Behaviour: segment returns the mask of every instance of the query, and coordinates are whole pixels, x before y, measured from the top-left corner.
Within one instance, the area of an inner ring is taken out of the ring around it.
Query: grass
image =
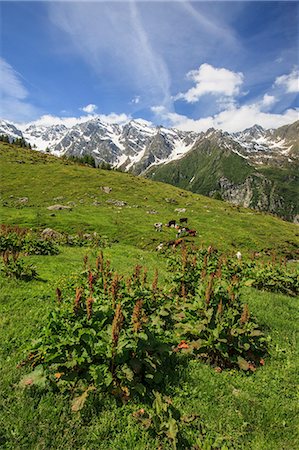
[[[235,252],[240,249],[245,253],[262,250],[294,255],[298,238],[295,225],[284,222],[276,218],[241,208],[237,209],[227,204],[127,174],[92,169],[28,151],[17,150],[3,144],[0,154],[2,172],[0,213],[3,222],[37,228],[49,226],[60,231],[97,231],[108,238],[112,245],[104,249],[104,255],[111,260],[113,268],[122,273],[130,273],[134,265],[141,264],[149,268],[149,280],[153,277],[154,269],[158,266],[160,283],[165,284],[168,277],[165,260],[160,253],[153,251],[157,243],[175,238],[175,231],[166,229],[160,234],[153,230],[153,223],[179,217],[174,208],[186,207],[190,225],[198,230],[199,236],[192,241],[199,246],[213,244],[226,251]],[[90,401],[81,414],[71,412],[69,398],[67,393],[18,389],[18,382],[29,369],[16,367],[30,349],[32,340],[37,338],[55,301],[55,289],[61,279],[81,270],[84,254],[94,258],[98,252],[94,249],[61,247],[61,254],[52,256],[31,256],[26,258],[37,266],[40,279],[28,283],[0,277],[1,296],[0,301],[0,449],[101,449],[110,450],[137,449],[142,450],[160,448],[157,438],[143,429],[131,415],[142,406],[134,399],[125,405],[119,405],[115,400],[104,395]],[[180,448],[190,449],[196,444],[205,448],[220,448],[225,444],[234,449],[267,450],[295,449],[299,447],[299,439],[296,418],[298,412],[298,395],[296,391],[299,365],[298,326],[298,299],[245,288],[243,298],[271,338],[270,353],[265,365],[251,375],[234,370],[225,370],[219,373],[199,360],[176,365],[165,378],[165,391],[183,415],[198,414],[198,419],[183,428]],[[45,206],[72,201],[76,204],[72,211],[57,211],[53,217]],[[110,198],[127,201],[127,207],[118,208],[105,203]],[[29,197],[28,205],[20,206],[16,198]],[[112,186],[112,194],[104,194],[99,186]],[[164,198],[175,198],[178,204],[167,203]],[[157,209],[158,215],[146,214],[151,209]],[[98,206],[91,205],[95,200],[102,203]],[[53,200],[63,195],[63,200]],[[163,448],[170,448],[164,441]]]
[[[74,232],[82,231],[89,232],[95,231],[115,242],[153,251],[158,244],[175,238],[175,230],[165,228],[162,233],[155,232],[153,226],[155,222],[166,222],[186,215],[189,219],[189,227],[197,229],[196,245],[207,246],[211,244],[226,251],[273,251],[283,254],[293,254],[299,243],[298,227],[274,217],[248,209],[235,207],[229,204],[185,191],[162,183],[155,182],[128,174],[111,171],[99,170],[61,160],[54,157],[27,150],[19,150],[7,144],[0,144],[1,186],[0,217],[3,223],[12,224],[40,229],[50,227],[59,231]],[[49,211],[46,207],[57,203],[66,205],[71,201],[73,210]],[[127,205],[121,208],[108,203],[109,199],[125,201]],[[108,186],[112,188],[111,194],[106,194],[101,190],[101,186]],[[28,203],[21,204],[18,199],[28,197]],[[182,213],[176,212],[176,208],[185,208],[186,212]],[[167,203],[166,198],[172,199],[177,203]],[[149,214],[148,211],[157,211],[157,214]]]
[[[61,254],[56,256],[27,257],[38,266],[42,280],[29,283],[5,279],[1,276],[0,283],[2,295],[0,306],[1,322],[1,365],[0,446],[5,449],[78,448],[95,449],[146,449],[159,448],[155,437],[148,435],[134,420],[131,414],[141,406],[133,401],[119,407],[115,400],[104,396],[89,406],[82,416],[71,413],[67,394],[36,391],[30,393],[19,389],[16,384],[29,368],[16,369],[16,365],[22,360],[45,322],[54,302],[54,292],[58,279],[80,269],[82,257],[86,249],[63,248]],[[182,414],[197,414],[206,435],[215,441],[222,439],[234,448],[272,450],[296,448],[299,441],[296,432],[296,414],[297,403],[296,386],[298,370],[298,312],[297,299],[261,292],[249,288],[244,291],[244,301],[248,302],[252,312],[264,326],[272,337],[270,357],[266,359],[266,365],[250,375],[233,370],[217,373],[210,367],[198,360],[190,361],[188,365],[178,365],[165,381],[166,391]],[[123,269],[125,261],[127,269],[141,251],[128,252],[128,258],[122,261],[118,259],[125,248],[105,249],[105,255]],[[188,446],[183,448],[191,448],[200,434],[200,425],[196,422],[185,429],[183,434]],[[150,256],[152,269],[158,261]],[[165,279],[167,273],[160,264]]]

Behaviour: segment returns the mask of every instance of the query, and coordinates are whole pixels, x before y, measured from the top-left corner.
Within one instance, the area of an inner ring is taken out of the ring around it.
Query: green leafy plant
[[[150,326],[151,318],[147,314],[149,297],[146,293],[148,289],[141,277],[140,269],[136,270],[129,282],[110,270],[110,262],[105,263],[101,254],[97,261],[95,270],[86,267],[77,280],[75,290],[72,282],[63,290],[57,289],[57,306],[51,313],[41,336],[33,350],[34,358],[29,361],[34,364],[41,364],[47,368],[50,377],[57,385],[75,387],[80,380],[86,386],[94,385],[97,389],[106,390],[126,400],[135,392],[144,395],[148,387],[157,385],[162,379],[162,362],[170,353],[170,346],[164,345],[159,336],[153,332],[154,326]],[[87,266],[87,258],[84,265]],[[140,297],[144,292],[144,298]]]
[[[15,259],[7,254],[3,255],[3,265],[1,268],[1,270],[6,276],[19,279],[26,281],[31,281],[37,277],[37,271],[35,266],[31,264],[26,262],[25,260],[21,258]]]
[[[170,442],[173,449],[177,450],[179,428],[180,424],[179,422],[180,416],[179,412],[174,408],[170,398],[162,395],[159,391],[153,391],[154,399],[151,411],[148,412],[143,408],[133,414],[134,418],[138,420],[143,425],[145,429],[152,431],[161,439],[166,438]]]

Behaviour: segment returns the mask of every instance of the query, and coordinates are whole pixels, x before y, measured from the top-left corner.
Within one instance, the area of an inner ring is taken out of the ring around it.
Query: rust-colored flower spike
[[[145,286],[147,281],[147,268],[144,268],[143,272],[142,281],[142,286]]]
[[[107,260],[106,263],[105,273],[108,279],[109,278],[111,277],[110,266],[111,262],[110,264],[110,260]]]
[[[133,310],[132,316],[133,328],[134,333],[136,333],[141,330],[142,324],[142,319],[143,311],[142,309],[143,305],[143,301],[142,299],[138,299],[135,304]]]
[[[116,300],[117,300],[117,296],[119,288],[119,278],[117,273],[115,273],[115,274],[112,281],[111,285],[111,289],[112,303],[113,308],[115,308]]]
[[[97,258],[96,259],[96,267],[97,271],[101,272],[102,274],[104,267],[104,262],[103,253],[101,250]]]
[[[223,311],[223,304],[222,299],[220,299],[217,309],[217,315],[221,315]]]
[[[243,324],[247,323],[250,317],[250,313],[249,309],[248,304],[244,304],[243,310],[242,313],[240,320],[240,323]]]
[[[192,266],[195,267],[196,267],[197,263],[197,258],[195,254],[192,261]]]
[[[118,303],[116,308],[115,313],[112,324],[112,342],[114,347],[116,347],[118,342],[120,331],[121,331],[124,319],[123,313],[122,312],[121,305],[122,304]]]
[[[9,253],[8,251],[4,251],[2,256],[3,258],[3,262],[6,266],[8,264],[9,260]]]
[[[209,246],[207,250],[208,255],[210,255],[213,251],[213,246]]]
[[[186,296],[187,292],[186,291],[186,287],[184,282],[182,282],[181,287],[181,295],[184,300],[186,300]]]
[[[56,289],[56,293],[57,303],[60,304],[61,304],[62,297],[62,293],[60,289],[60,288],[57,287]]]
[[[206,289],[205,296],[206,304],[208,305],[210,302],[211,297],[213,293],[213,286],[214,278],[215,274],[213,272],[210,276],[207,288]]]
[[[187,266],[188,258],[187,248],[186,245],[183,245],[181,250],[182,256],[182,268],[184,272]]]
[[[80,288],[76,288],[76,292],[74,304],[74,309],[73,307],[74,313],[76,313],[78,312],[80,308],[80,304],[82,296],[82,289]]]
[[[158,286],[158,279],[159,275],[158,273],[158,269],[155,269],[154,280],[153,278],[152,289],[154,291],[156,291]]]
[[[105,295],[107,293],[108,285],[107,280],[105,279],[103,285],[103,289]]]
[[[93,284],[94,278],[92,273],[91,270],[89,270],[88,277],[89,288],[92,293],[93,291]]]
[[[139,281],[140,273],[142,266],[138,265],[136,265],[134,270],[133,277],[134,281],[136,282],[138,279]]]
[[[89,296],[86,301],[86,308],[88,321],[91,318],[92,314],[92,305],[94,301],[94,299],[90,296]]]
[[[84,266],[83,264],[84,270],[85,270],[87,266],[88,260],[88,255],[85,255],[83,259]]]
[[[227,289],[228,292],[230,296],[230,298],[232,301],[233,303],[235,300],[235,295],[234,288],[233,284],[232,284],[228,286]]]
[[[219,260],[215,276],[220,279],[222,276],[222,261]]]

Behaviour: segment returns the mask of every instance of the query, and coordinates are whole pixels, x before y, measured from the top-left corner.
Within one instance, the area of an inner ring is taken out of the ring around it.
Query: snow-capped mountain
[[[18,129],[17,128],[15,125],[4,120],[0,120],[0,134],[2,135],[6,135],[8,136],[10,140],[12,140],[23,137],[22,131]]]
[[[54,150],[56,145],[59,143],[68,130],[66,126],[62,125],[42,126],[33,124],[27,127],[23,127],[23,136],[25,140],[29,142],[31,146],[35,146],[39,150],[45,151],[48,148]]]
[[[87,121],[68,128],[64,125],[43,126],[33,123],[19,127],[5,121],[0,121],[0,134],[7,134],[10,138],[23,137],[37,150],[46,151],[58,155],[82,157],[90,154],[95,160],[97,165],[105,162],[125,170],[129,170],[137,174],[143,173],[153,166],[167,163],[181,158],[195,146],[195,144],[206,139],[212,139],[221,148],[230,150],[246,159],[250,163],[254,165],[279,165],[284,162],[288,162],[298,158],[298,148],[299,122],[273,130],[266,130],[257,125],[237,133],[230,133],[212,129],[200,133],[183,131],[154,125],[144,119],[132,120],[124,124],[113,124],[104,122],[100,117],[95,117]]]
[[[243,155],[249,158],[252,163],[256,165],[263,165],[267,164],[272,165],[277,165],[287,159],[290,163],[294,158],[298,157],[299,127],[299,120],[293,124],[281,127],[275,130],[273,129],[265,130],[262,126],[256,125],[241,132],[235,133],[232,134],[233,139],[241,145]]]

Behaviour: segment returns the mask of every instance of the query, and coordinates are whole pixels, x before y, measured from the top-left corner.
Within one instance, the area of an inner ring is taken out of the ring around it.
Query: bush
[[[52,241],[42,239],[34,235],[30,234],[26,235],[22,244],[22,250],[26,253],[30,255],[54,255],[59,253],[59,249],[56,243]]]
[[[6,276],[19,279],[26,281],[30,281],[36,278],[37,274],[36,267],[33,265],[28,263],[20,258],[16,259],[4,257],[4,263],[1,270]]]
[[[75,281],[67,284],[63,290],[57,289],[57,306],[51,313],[41,337],[32,351],[34,364],[42,364],[49,372],[49,380],[56,381],[58,386],[71,386],[80,380],[85,386],[93,386],[102,390],[107,390],[123,398],[128,398],[133,392],[144,395],[149,387],[157,385],[162,380],[162,361],[170,354],[170,347],[162,343],[159,335],[154,333],[151,318],[146,312],[152,307],[147,304],[149,299],[145,280],[141,281],[140,268],[135,272],[131,280],[126,282],[116,274],[112,275],[109,264],[104,264],[102,255],[98,260],[96,269],[92,272],[86,269]]]

